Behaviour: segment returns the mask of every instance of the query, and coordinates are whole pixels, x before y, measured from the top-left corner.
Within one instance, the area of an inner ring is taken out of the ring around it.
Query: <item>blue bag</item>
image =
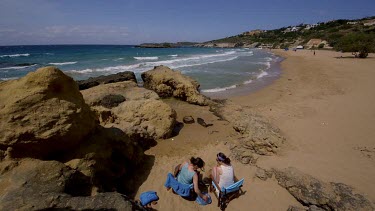
[[[159,199],[159,197],[158,197],[156,192],[154,191],[146,191],[148,192],[143,192],[140,196],[141,205],[144,206],[145,206],[150,203],[154,201],[158,201]]]

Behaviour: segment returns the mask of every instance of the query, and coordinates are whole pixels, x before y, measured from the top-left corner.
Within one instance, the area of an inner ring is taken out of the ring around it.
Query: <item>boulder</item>
[[[8,81],[0,83],[0,148],[3,150],[11,146],[12,150],[12,156],[17,157],[44,157],[52,154],[56,152],[68,149],[78,144],[96,127],[97,123],[95,115],[85,103],[76,83],[74,80],[55,67],[46,67],[30,73],[21,79]]]
[[[132,202],[119,193],[101,193],[94,196],[90,196],[91,190],[90,182],[89,178],[57,161],[44,161],[29,159],[25,159],[21,161],[14,161],[5,163],[0,163],[0,169],[4,169],[4,166],[8,166],[8,170],[2,171],[0,178],[0,210],[34,210],[51,209],[84,210],[88,209],[95,210],[101,209],[110,210],[141,210]]]
[[[281,134],[280,130],[272,125],[266,120],[262,117],[255,114],[244,114],[241,118],[234,122],[233,128],[243,136],[238,140],[242,148],[247,149],[257,154],[262,155],[269,155],[276,154],[278,150],[283,144],[285,142],[285,138]]]
[[[142,141],[141,139],[154,139],[167,138],[171,136],[176,120],[176,112],[167,104],[159,100],[159,96],[154,91],[139,87],[133,82],[121,82],[117,83],[102,85],[81,91],[86,101],[98,115],[101,125],[108,128],[113,127],[121,129],[127,136],[131,137],[135,140]],[[103,102],[103,99],[111,93],[113,95],[122,95],[127,100],[114,107],[109,109],[102,106],[101,107],[99,102]]]
[[[131,81],[137,83],[137,81],[134,72],[128,71],[124,71],[126,72],[122,72],[115,74],[104,76],[92,77],[86,80],[81,80],[77,81],[80,90],[84,90],[92,87],[97,86],[101,84],[106,84],[119,82],[126,81]]]
[[[127,101],[123,103],[117,107],[112,109],[113,114],[116,116],[115,122],[112,124],[106,124],[106,127],[116,127],[120,129],[125,132],[128,136],[137,138],[146,139],[152,139],[154,140],[162,138],[168,138],[171,136],[174,126],[176,122],[176,113],[170,106],[163,102],[159,100],[153,100],[150,99],[146,100],[137,100]]]
[[[107,108],[111,109],[109,108],[117,107],[118,105],[126,100],[124,96],[120,95],[108,94],[110,95],[105,95],[102,99],[98,101],[95,105],[103,106],[103,107]]]
[[[131,81],[125,81],[127,82],[122,82],[107,84],[100,85],[86,90],[82,90],[81,92],[83,96],[86,103],[91,106],[96,106],[100,105],[104,98],[109,95],[120,95],[124,97],[126,101],[137,100],[154,99],[156,100],[160,98],[155,92],[141,87],[138,87],[137,84]]]
[[[134,170],[143,167],[139,167],[144,162],[144,153],[141,147],[127,136],[124,132],[117,128],[107,128],[99,127],[95,133],[85,142],[84,142],[76,148],[67,153],[61,158],[65,163],[69,167],[80,172],[84,175],[90,178],[91,183],[95,188],[95,192],[106,192],[116,190],[122,190],[122,193],[129,193],[133,194],[133,190],[125,187],[129,186],[129,180],[134,177],[139,177],[140,175],[134,174]]]
[[[272,125],[264,118],[245,109],[241,106],[228,101],[223,101],[213,104],[212,102],[210,109],[214,114],[220,118],[228,121],[232,123],[235,130],[240,133],[240,137],[237,141],[236,146],[232,147],[232,152],[236,159],[244,163],[248,163],[252,160],[253,154],[264,155],[272,155],[277,153],[279,149],[284,143],[285,139],[278,128]]]
[[[191,78],[180,73],[180,71],[175,71],[165,66],[158,66],[153,69],[146,72],[143,72],[141,76],[144,82],[144,87],[148,89],[154,90],[160,97],[174,97],[193,104],[202,105],[208,105],[209,101],[207,97],[199,93],[199,83]]]
[[[281,186],[285,188],[303,205],[311,207],[309,210],[321,210],[319,209],[328,210],[374,210],[374,208],[369,200],[364,197],[364,196],[357,193],[353,193],[353,189],[349,186],[344,184],[331,182],[329,183],[321,181],[309,175],[305,174],[294,168],[290,167],[282,170],[274,170],[276,179]]]

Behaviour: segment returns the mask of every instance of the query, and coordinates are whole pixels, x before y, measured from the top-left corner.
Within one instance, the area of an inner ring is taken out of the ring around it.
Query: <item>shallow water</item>
[[[251,84],[256,84],[262,81],[267,81],[271,78],[277,77],[280,72],[272,68],[280,58],[269,52],[256,49],[239,48],[233,49],[207,48],[171,48],[159,49],[137,48],[133,46],[119,45],[49,45],[47,46],[6,46],[0,47],[0,80],[8,80],[18,78],[24,76],[29,72],[41,67],[51,65],[56,66],[75,79],[80,80],[95,76],[112,74],[124,71],[131,71],[135,72],[137,79],[141,82],[141,73],[151,69],[155,66],[164,65],[174,69],[178,69],[183,73],[196,79],[201,85],[201,91],[208,95],[215,93],[222,93],[227,92],[233,89],[239,90],[243,86],[247,87]]]

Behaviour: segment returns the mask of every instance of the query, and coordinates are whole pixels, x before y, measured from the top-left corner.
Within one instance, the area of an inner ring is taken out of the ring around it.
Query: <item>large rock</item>
[[[138,87],[136,83],[129,81],[125,81],[127,82],[122,82],[107,84],[100,85],[86,90],[82,90],[81,92],[83,96],[86,103],[91,106],[95,106],[100,105],[104,98],[109,95],[120,95],[124,97],[126,101],[137,100],[154,99],[156,100],[160,98],[155,92],[141,87]]]
[[[68,149],[80,143],[86,135],[90,133],[96,125],[97,121],[94,114],[85,103],[76,83],[73,79],[67,76],[61,71],[54,67],[39,68],[36,72],[32,72],[20,79],[0,83],[0,148],[12,147],[12,156],[17,157],[41,157],[50,155],[57,151]]]
[[[137,82],[134,72],[128,71],[124,71],[126,72],[122,72],[115,74],[104,76],[92,77],[86,80],[83,80],[77,81],[80,90],[84,90],[102,84],[114,83],[118,82],[127,81]]]
[[[113,126],[121,129],[128,135],[132,137],[147,139],[154,139],[167,138],[171,136],[176,120],[176,113],[170,106],[163,102],[159,100],[135,100],[133,101],[127,101],[112,110],[116,118],[115,122],[109,126]]]
[[[51,161],[29,160],[26,159],[21,161],[6,162],[0,163],[0,198],[0,210],[30,210],[53,209],[80,210],[90,209],[95,210],[101,209],[110,210],[140,210],[133,203],[120,194],[116,193],[100,193],[94,196],[90,196],[91,192],[90,182],[89,178],[57,161]]]
[[[120,190],[124,193],[128,194],[133,192],[136,187],[130,188],[129,180],[140,175],[134,174],[134,170],[140,167],[144,161],[144,153],[142,148],[118,128],[106,128],[100,127],[88,140],[69,152],[64,154],[64,157],[60,160],[64,160],[66,165],[88,177],[97,192],[106,192],[116,190]]]
[[[319,180],[309,175],[305,174],[294,168],[291,167],[283,170],[275,170],[275,176],[281,186],[285,188],[301,203],[306,206],[310,206],[311,210],[317,210],[320,208],[324,210],[369,210],[375,210],[370,201],[363,196],[357,193],[353,193],[353,189],[349,186],[341,183],[336,183],[332,182],[328,183]]]
[[[199,93],[199,83],[191,78],[180,73],[180,71],[175,71],[165,66],[158,66],[153,69],[143,73],[141,76],[144,82],[144,87],[153,90],[161,97],[174,97],[185,101],[193,104],[202,105],[208,105],[209,101],[207,98]]]
[[[120,83],[107,84],[98,86],[82,91],[84,98],[89,105],[91,105],[93,110],[95,110],[99,118],[101,125],[108,128],[113,127],[119,128],[124,131],[126,135],[136,139],[153,139],[168,138],[172,133],[176,119],[176,112],[167,104],[159,100],[159,96],[154,91],[139,87],[133,82],[118,82]],[[126,100],[112,108],[106,108],[100,105],[100,104],[108,94],[123,96]]]
[[[232,147],[231,151],[236,159],[245,164],[250,163],[255,164],[257,156],[253,154],[262,155],[272,155],[278,152],[281,146],[284,144],[285,140],[279,129],[272,125],[264,118],[247,110],[240,106],[228,101],[224,102],[221,102],[211,105],[210,109],[215,115],[232,123],[234,129],[242,135],[237,141],[236,145]]]

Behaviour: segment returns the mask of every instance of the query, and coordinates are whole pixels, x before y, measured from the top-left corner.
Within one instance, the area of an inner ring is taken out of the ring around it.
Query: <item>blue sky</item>
[[[238,34],[253,29],[272,29],[302,23],[313,23],[343,18],[348,19],[360,18],[375,15],[375,0],[240,0],[156,0],[129,0],[125,1],[115,0],[0,0],[0,45],[47,44],[138,44],[144,42],[206,41]]]

